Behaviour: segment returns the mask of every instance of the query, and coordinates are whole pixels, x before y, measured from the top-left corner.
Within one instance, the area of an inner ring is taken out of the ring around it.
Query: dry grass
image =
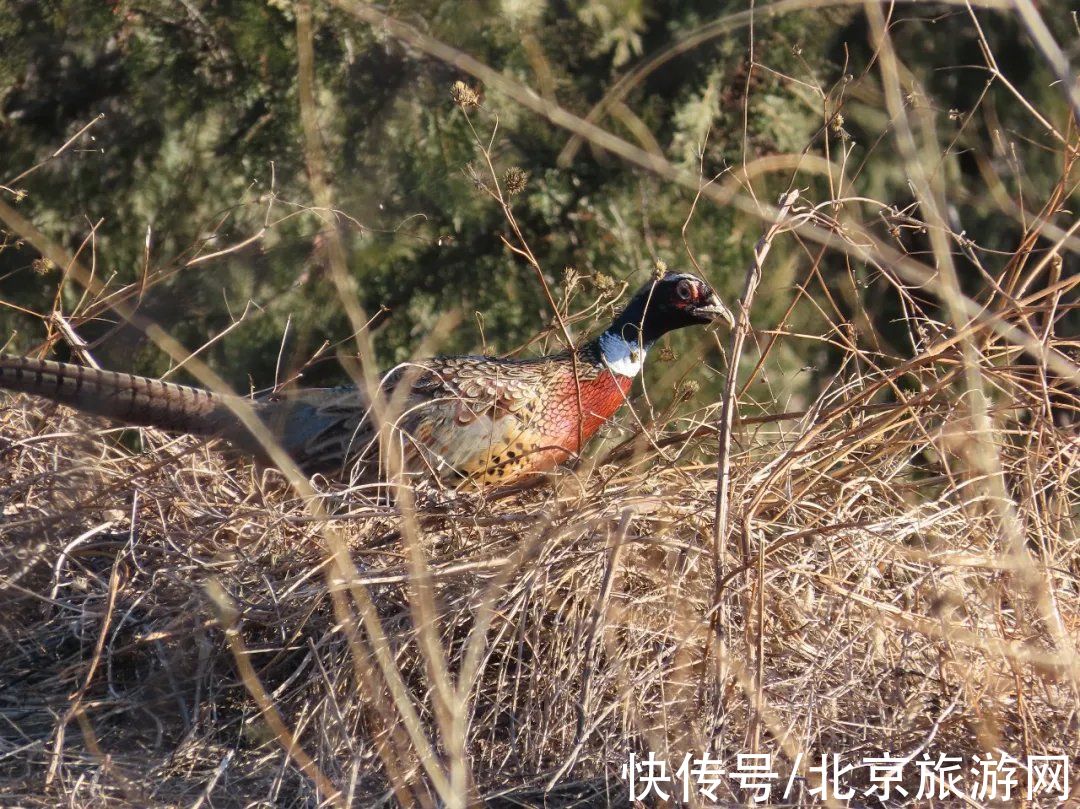
[[[948,197],[919,144],[939,146],[931,124],[905,108],[884,21],[870,5],[886,96],[917,204],[903,212],[851,195],[846,154],[815,162],[807,154],[759,170],[827,172],[831,198],[796,210],[800,268],[787,319],[748,337],[740,372],[723,525],[717,526],[717,442],[722,404],[688,400],[658,418],[642,397],[580,466],[531,491],[478,493],[422,489],[388,505],[341,484],[256,469],[194,442],[143,430],[141,455],[122,446],[117,430],[23,397],[2,399],[0,434],[2,644],[0,667],[0,791],[7,806],[249,806],[624,805],[627,755],[652,751],[670,762],[708,753],[733,770],[737,753],[770,752],[782,786],[796,769],[790,803],[809,803],[817,755],[986,755],[1080,754],[1080,614],[1077,523],[1080,504],[1077,341],[1058,330],[1076,304],[1077,281],[1060,271],[1077,238],[1054,225],[1075,190],[1076,131],[1061,130],[1062,182],[1026,199],[1038,207],[1014,253],[983,267],[971,236],[954,233],[942,213]],[[752,193],[753,166],[709,184],[534,96],[504,77],[364,5],[336,1],[417,49],[452,62],[582,138],[675,182],[689,182],[703,200],[736,204],[771,221]],[[875,330],[873,312],[844,316],[818,270],[837,251],[855,259],[903,304],[905,343],[892,345]],[[0,202],[0,218],[89,290],[82,318],[110,309],[143,326],[126,306],[140,291],[94,288],[78,264]],[[833,357],[810,402],[786,401],[783,353],[810,354],[803,342],[820,342]],[[505,211],[515,240],[506,243],[545,279],[503,196],[490,158],[491,194]],[[981,292],[965,297],[953,264],[959,253],[984,273]],[[324,211],[334,203],[319,177],[325,155],[308,144],[314,197]],[[804,309],[815,310],[822,328],[808,336],[789,327]],[[144,330],[179,362],[188,353],[150,324]],[[926,252],[918,257],[894,247],[915,232]],[[310,21],[301,5],[300,48],[310,47]],[[725,802],[746,801],[729,780],[719,793]],[[315,93],[309,87],[302,102],[313,121]],[[865,788],[868,774],[857,769],[848,780]],[[334,273],[347,299],[344,263]]]
[[[979,334],[994,448],[1010,498],[1005,512],[970,468],[976,440],[956,386],[964,360],[946,325],[913,318],[912,331],[928,335],[906,359],[860,351],[805,413],[739,427],[733,466],[733,515],[755,515],[746,529],[751,555],[719,585],[729,619],[716,635],[710,627],[717,591],[710,548],[715,482],[712,434],[684,435],[708,410],[675,419],[652,434],[664,447],[531,492],[491,501],[473,494],[418,500],[415,535],[430,569],[435,634],[449,664],[449,682],[437,684],[416,624],[418,592],[399,510],[325,487],[325,500],[378,614],[416,725],[392,701],[367,636],[354,624],[360,609],[331,577],[321,528],[276,475],[233,464],[197,444],[145,433],[147,453],[135,456],[116,446],[116,431],[85,431],[86,419],[18,399],[2,410],[7,655],[0,663],[4,791],[27,804],[193,805],[203,794],[216,805],[305,804],[326,800],[283,750],[246,687],[233,652],[245,656],[286,726],[347,804],[373,804],[393,788],[399,800],[438,800],[408,731],[419,733],[449,767],[439,688],[464,691],[461,746],[471,795],[528,801],[572,755],[573,765],[546,798],[558,805],[589,795],[616,802],[626,789],[619,772],[630,750],[653,750],[672,761],[708,750],[726,760],[751,749],[776,753],[780,762],[821,751],[914,753],[926,745],[962,756],[1001,748],[1012,754],[1075,752],[1078,608],[1075,521],[1080,510],[1080,440],[1052,417],[1076,407],[1072,392],[998,340]],[[478,621],[486,624],[462,685],[463,651]],[[226,593],[236,618],[223,614],[207,586]],[[234,621],[238,643],[231,647],[221,626]]]

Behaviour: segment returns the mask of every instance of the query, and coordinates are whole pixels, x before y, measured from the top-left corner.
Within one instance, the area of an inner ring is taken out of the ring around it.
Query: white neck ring
[[[620,336],[611,332],[604,332],[599,339],[599,345],[602,362],[615,374],[632,378],[641,372],[645,360],[646,350],[644,346],[636,343],[632,344]]]

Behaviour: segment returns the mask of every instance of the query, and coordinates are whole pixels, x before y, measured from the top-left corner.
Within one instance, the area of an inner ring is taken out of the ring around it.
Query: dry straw
[[[19,805],[446,805],[620,805],[627,793],[619,772],[630,752],[653,751],[671,763],[708,752],[732,769],[737,752],[770,752],[782,772],[799,763],[795,802],[817,783],[807,764],[819,752],[916,756],[928,751],[1074,754],[1080,683],[1075,523],[1080,510],[1076,346],[1056,325],[1075,302],[1077,278],[1061,277],[1061,256],[1076,250],[1076,229],[1053,231],[1054,215],[1075,190],[1076,129],[1031,116],[1062,150],[1061,183],[1045,192],[1016,252],[1000,263],[975,300],[961,292],[951,254],[969,238],[949,228],[933,123],[905,105],[886,20],[876,5],[866,7],[902,162],[919,201],[916,213],[855,195],[845,161],[795,156],[705,181],[600,129],[604,106],[582,120],[490,68],[367,5],[339,0],[337,4],[418,50],[448,62],[576,136],[695,192],[703,203],[733,204],[762,219],[763,246],[782,244],[802,272],[785,318],[753,332],[743,309],[727,357],[738,359],[721,402],[681,401],[663,413],[639,403],[575,469],[531,490],[485,494],[404,487],[393,506],[343,484],[306,480],[280,456],[281,472],[255,469],[195,442],[143,430],[144,453],[134,455],[116,443],[117,430],[25,398],[6,399],[0,413],[2,656],[0,663],[0,791]],[[208,368],[132,307],[148,285],[181,268],[152,269],[136,285],[111,289],[2,201],[0,220],[87,291],[76,310],[54,314],[52,334],[92,361],[78,326],[108,310],[129,320],[210,387],[223,387]],[[903,308],[908,345],[894,352],[810,292],[822,257],[839,251],[886,279]],[[574,314],[556,298],[513,213],[511,175],[497,173],[488,138],[473,129],[484,174],[477,181],[507,217],[507,248],[534,272],[552,308],[552,332],[565,342],[620,291],[608,283],[598,304]],[[825,342],[839,360],[801,405],[765,400],[746,416],[750,384],[768,373],[770,355],[789,338]],[[315,216],[336,217],[315,119],[310,9],[297,10],[302,111]],[[789,193],[776,209],[747,193],[761,172],[825,171],[834,193],[821,202]],[[933,254],[925,264],[877,237],[881,217],[891,230],[925,228]],[[352,304],[361,385],[375,380],[365,314]],[[462,82],[453,92],[471,128],[487,113],[476,90]],[[816,335],[792,335],[793,312],[815,307],[824,325]],[[331,270],[344,302],[351,294],[340,243],[330,244]],[[759,248],[743,302],[749,308],[766,251]],[[391,393],[375,409],[387,424],[400,404]]]

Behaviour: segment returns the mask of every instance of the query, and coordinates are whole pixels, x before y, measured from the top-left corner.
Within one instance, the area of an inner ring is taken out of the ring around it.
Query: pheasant
[[[386,401],[404,400],[394,421],[394,435],[400,436],[405,468],[447,479],[468,479],[480,485],[517,483],[552,469],[578,455],[584,445],[623,404],[651,346],[666,332],[723,318],[732,324],[732,316],[708,284],[696,275],[670,272],[644,285],[601,335],[575,350],[533,359],[517,359],[470,356],[438,357],[397,367],[381,380]],[[241,451],[260,456],[263,450],[229,407],[229,396],[149,378],[94,369],[78,365],[0,354],[0,388],[28,393],[121,422],[210,438],[222,438]],[[366,394],[354,385],[270,393],[247,401],[301,470],[371,482],[386,473],[379,455],[379,430]]]

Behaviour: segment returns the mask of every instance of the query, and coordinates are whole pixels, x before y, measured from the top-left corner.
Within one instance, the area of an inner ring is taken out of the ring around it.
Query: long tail
[[[157,427],[169,431],[205,436],[217,436],[231,430],[236,420],[226,403],[226,397],[202,389],[169,383],[150,378],[99,370],[79,365],[0,354],[0,388],[32,394],[84,411],[133,425]]]

